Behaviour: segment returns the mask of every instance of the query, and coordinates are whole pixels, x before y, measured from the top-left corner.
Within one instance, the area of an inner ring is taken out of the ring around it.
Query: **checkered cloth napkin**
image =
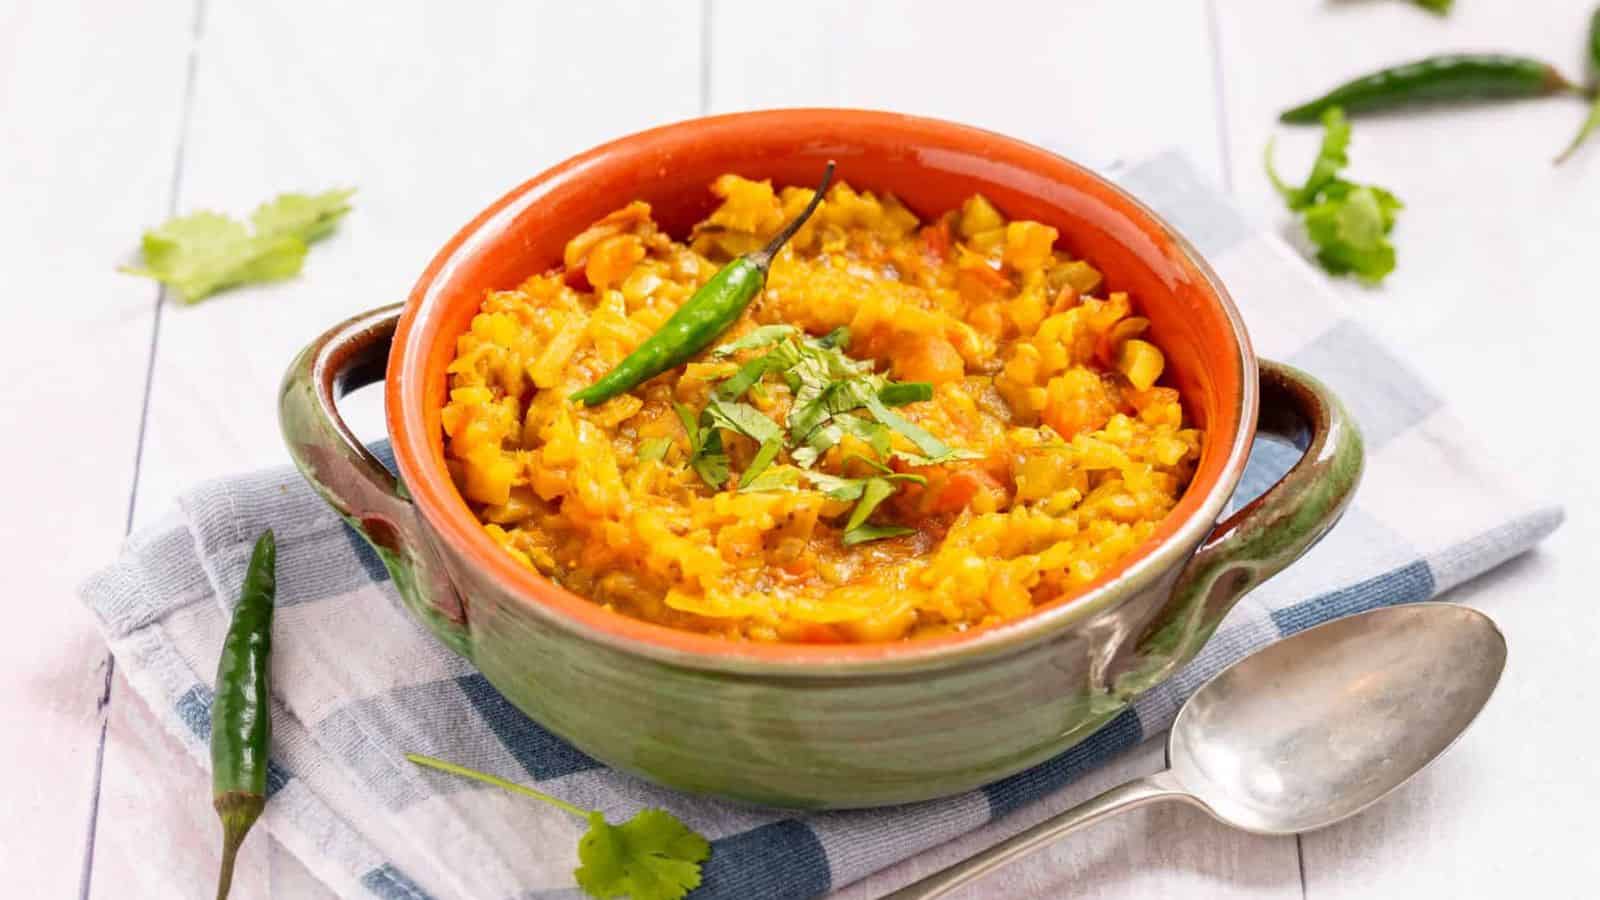
[[[255,535],[270,525],[278,537],[280,596],[275,628],[273,769],[264,827],[335,893],[386,898],[573,898],[576,843],[585,823],[566,813],[493,788],[416,769],[402,758],[407,751],[431,754],[538,787],[619,822],[644,806],[666,807],[713,842],[695,898],[805,898],[840,890],[849,897],[876,897],[944,860],[937,854],[895,865],[968,833],[966,853],[1082,798],[1081,773],[1168,726],[1185,696],[1220,668],[1281,636],[1357,610],[1427,599],[1530,548],[1561,522],[1561,510],[1523,500],[1475,453],[1442,401],[1393,353],[1340,313],[1323,277],[1275,237],[1253,227],[1174,153],[1118,170],[1116,180],[1165,216],[1212,261],[1239,304],[1261,354],[1311,371],[1341,394],[1364,430],[1370,457],[1364,484],[1343,522],[1309,555],[1245,599],[1194,662],[1087,741],[1036,768],[960,796],[897,808],[811,814],[749,808],[678,794],[607,769],[520,714],[465,660],[450,653],[404,613],[377,557],[287,468],[206,484],[183,497],[171,517],[128,540],[121,560],[89,579],[82,591],[131,685],[204,766],[214,663]],[[1293,463],[1294,451],[1264,440],[1257,448],[1239,495],[1257,494]],[[1021,893],[1028,874],[1024,864],[987,883],[985,895]]]

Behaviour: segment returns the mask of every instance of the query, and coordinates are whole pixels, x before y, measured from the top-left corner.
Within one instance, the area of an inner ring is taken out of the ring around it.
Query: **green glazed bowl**
[[[1360,435],[1337,399],[1312,378],[1287,366],[1258,361],[1227,291],[1193,248],[1145,207],[1098,176],[1045,150],[978,129],[884,112],[784,109],[695,120],[635,135],[577,156],[513,190],[455,236],[424,273],[407,303],[353,318],[317,338],[291,365],[279,398],[282,427],[296,464],[324,498],[377,547],[407,608],[531,718],[602,762],[678,789],[760,804],[801,808],[848,808],[912,802],[968,790],[1044,761],[1080,741],[1190,659],[1241,596],[1303,554],[1336,522],[1356,487],[1363,461]],[[853,185],[894,193],[921,215],[937,213],[980,191],[1011,216],[1044,221],[1060,230],[1062,247],[1100,267],[1113,290],[1127,290],[1168,357],[1170,375],[1206,434],[1196,476],[1177,506],[1147,543],[1090,589],[1003,624],[953,636],[889,643],[827,646],[735,643],[614,615],[519,566],[484,533],[445,472],[439,415],[454,346],[487,290],[507,287],[558,263],[566,239],[631,199],[648,200],[665,228],[679,234],[711,209],[706,184],[723,172],[806,185],[830,157]],[[353,438],[334,408],[339,394],[384,377],[388,423],[401,477],[398,481]],[[1218,524],[1259,430],[1302,447],[1302,460],[1261,497]]]

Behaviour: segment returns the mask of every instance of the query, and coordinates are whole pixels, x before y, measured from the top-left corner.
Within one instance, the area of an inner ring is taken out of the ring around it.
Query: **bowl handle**
[[[405,488],[356,438],[338,413],[336,402],[351,391],[382,380],[402,305],[396,304],[358,315],[325,332],[298,355],[285,374],[279,397],[280,426],[295,465],[323,499],[372,545],[389,571],[398,592],[408,607],[454,650],[470,657],[465,605],[455,589]]]
[[[1355,423],[1335,394],[1310,375],[1287,365],[1263,360],[1260,365],[1261,404],[1257,432],[1289,441],[1302,450],[1302,458],[1282,478],[1253,501],[1218,524],[1179,575],[1167,603],[1140,639],[1131,664],[1116,678],[1114,694],[1127,699],[1164,680],[1195,656],[1228,612],[1247,593],[1289,565],[1315,545],[1338,521],[1354,494],[1364,466],[1363,440]]]

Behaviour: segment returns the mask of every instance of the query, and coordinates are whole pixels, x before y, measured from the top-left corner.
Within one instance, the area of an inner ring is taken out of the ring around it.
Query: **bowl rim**
[[[974,663],[1025,648],[1132,597],[1184,563],[1211,531],[1242,474],[1256,430],[1259,395],[1258,361],[1238,310],[1221,279],[1194,246],[1164,218],[1109,179],[1053,151],[988,130],[933,118],[865,109],[797,108],[739,112],[674,122],[612,140],[563,161],[513,188],[463,227],[438,251],[410,293],[396,330],[385,382],[386,421],[401,478],[432,540],[444,545],[453,564],[470,566],[543,623],[600,647],[670,665],[709,672],[815,679],[925,670]],[[739,642],[636,619],[610,611],[522,566],[492,541],[465,503],[442,465],[426,464],[434,456],[423,401],[426,358],[444,305],[444,286],[465,258],[495,244],[503,230],[554,188],[689,130],[715,126],[765,127],[778,117],[791,122],[808,117],[872,127],[900,127],[999,144],[1010,150],[1061,164],[1143,215],[1169,240],[1206,293],[1220,306],[1231,332],[1240,378],[1237,403],[1239,423],[1216,481],[1188,516],[1167,534],[1152,536],[1083,591],[1018,618],[960,633],[892,642],[825,644]],[[471,598],[463,598],[470,630]]]

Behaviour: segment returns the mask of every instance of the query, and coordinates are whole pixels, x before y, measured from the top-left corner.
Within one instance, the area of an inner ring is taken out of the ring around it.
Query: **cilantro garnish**
[[[782,443],[782,431],[774,421],[749,404],[738,402],[731,402],[712,397],[702,414],[715,426],[742,434],[762,444],[770,442]]]
[[[636,456],[639,461],[658,461],[663,459],[671,444],[670,438],[652,438],[641,442],[638,446]]]
[[[141,245],[143,265],[120,267],[126,273],[149,277],[173,287],[184,303],[194,303],[221,290],[240,285],[286,279],[299,273],[309,245],[331,233],[350,206],[353,189],[337,189],[313,195],[286,193],[258,207],[251,216],[252,227],[216,212],[200,212],[172,219],[144,233]]]
[[[913,533],[916,530],[905,526],[891,525],[878,525],[870,523],[865,523],[843,533],[841,540],[844,545],[850,546],[875,540],[898,537]]]
[[[1317,260],[1330,274],[1353,274],[1371,285],[1379,282],[1395,268],[1396,252],[1388,238],[1402,204],[1391,192],[1375,186],[1355,184],[1338,176],[1347,165],[1351,128],[1342,110],[1336,107],[1326,111],[1321,118],[1325,131],[1321,148],[1305,183],[1298,188],[1284,183],[1272,165],[1272,143],[1267,144],[1266,173],[1291,210],[1302,214],[1308,237],[1318,247]]]
[[[741,337],[731,342],[717,346],[710,351],[711,359],[723,359],[742,351],[761,349],[778,343],[789,337],[798,333],[798,329],[790,325],[777,324],[758,327]]]
[[[701,426],[701,417],[683,404],[674,402],[674,409],[688,435],[690,446],[689,464],[709,487],[719,490],[726,485],[730,472],[729,458],[723,448],[721,434],[717,428]]]
[[[781,465],[768,465],[747,482],[742,478],[738,489],[740,493],[771,492],[781,491],[788,492],[796,490],[803,471],[793,466]],[[751,468],[756,469],[753,461]]]
[[[794,491],[803,479],[830,499],[854,503],[841,537],[847,545],[910,533],[913,529],[869,523],[868,519],[902,482],[927,483],[921,476],[893,472],[885,462],[893,455],[918,467],[979,457],[983,454],[953,448],[890,408],[933,399],[933,385],[925,382],[893,382],[874,372],[872,362],[853,359],[842,352],[850,337],[843,327],[820,338],[809,338],[790,325],[767,325],[711,350],[710,357],[723,360],[742,352],[765,351],[744,361],[733,375],[716,385],[699,415],[681,404],[674,404],[691,442],[690,464],[714,490],[726,487],[730,465],[721,443],[721,431],[744,435],[760,446],[738,481],[738,492]],[[850,454],[877,472],[868,478],[850,478],[812,471],[818,460],[847,436],[856,437],[878,457]],[[759,397],[763,378],[779,375],[793,394],[789,410],[782,425],[741,399],[748,393]],[[892,434],[898,432],[918,449],[916,453],[893,450]],[[787,448],[793,465],[776,465],[779,454]]]
[[[933,395],[933,387],[931,383],[925,382],[899,382],[889,384],[880,390],[878,396],[880,401],[889,406],[901,406],[916,402],[922,402],[931,400]]]
[[[597,900],[626,897],[636,900],[679,900],[701,884],[701,863],[710,856],[711,847],[708,841],[666,810],[645,808],[620,825],[611,825],[601,812],[582,808],[545,793],[494,776],[431,757],[407,753],[406,758],[414,764],[497,786],[544,802],[586,819],[590,826],[577,845],[580,864],[573,874],[581,890]]]
[[[748,490],[768,468],[775,459],[783,444],[781,436],[773,436],[762,443],[757,453],[741,476],[739,483],[739,490]]]

